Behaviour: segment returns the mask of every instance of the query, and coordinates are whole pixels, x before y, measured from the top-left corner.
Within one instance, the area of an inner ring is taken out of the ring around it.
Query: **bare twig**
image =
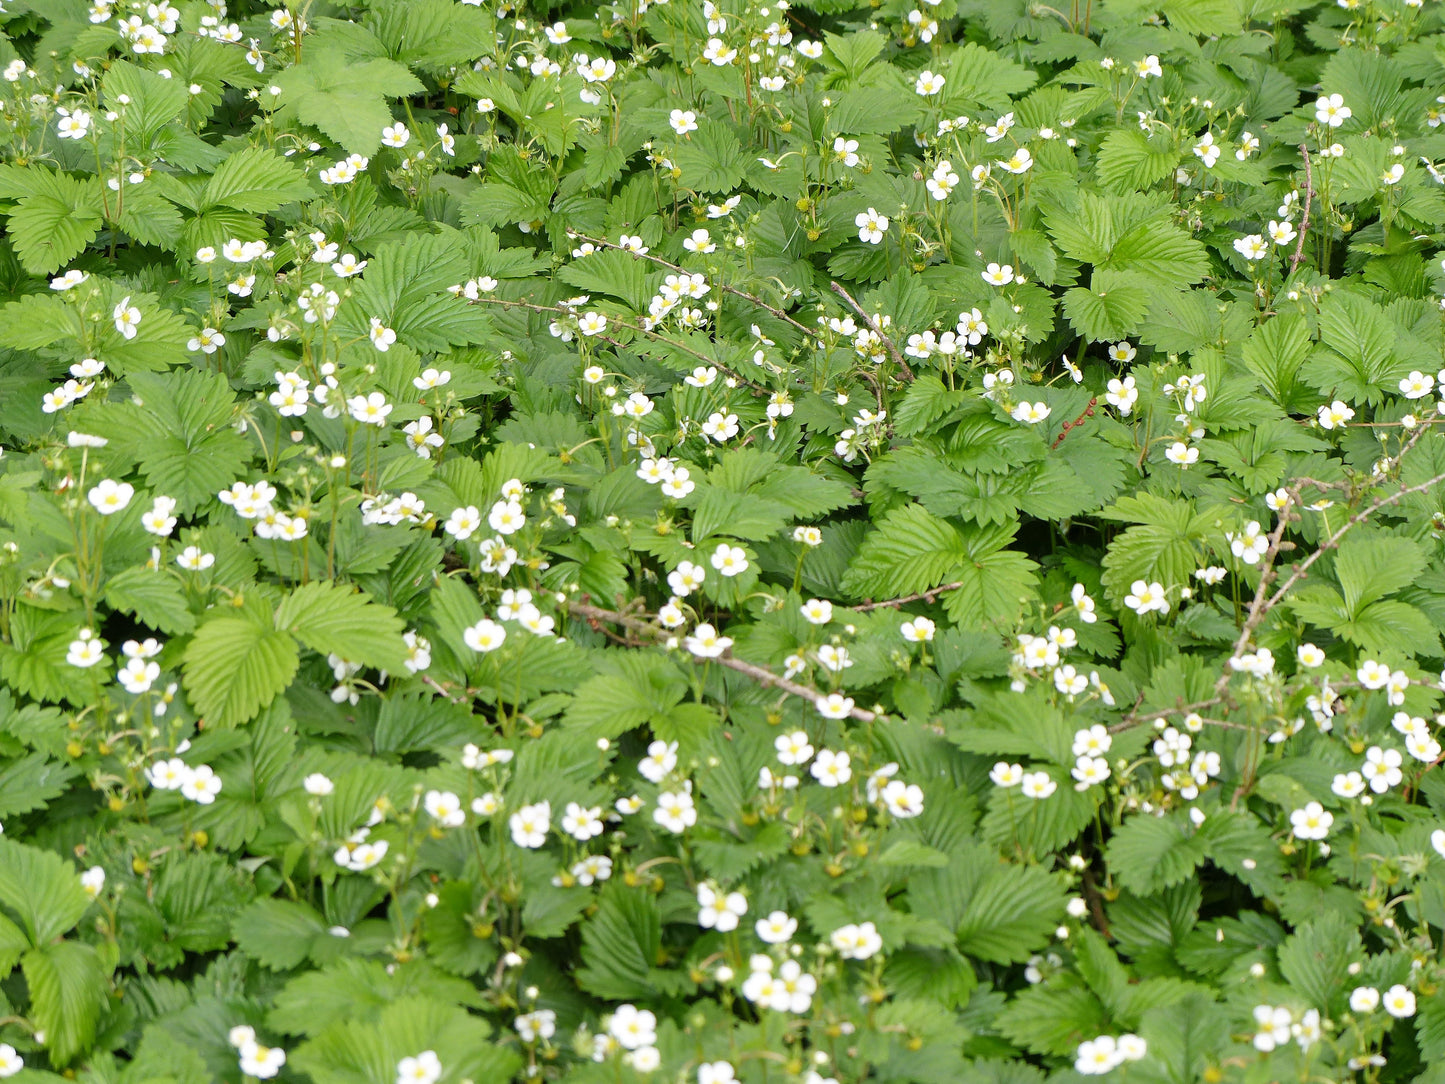
[[[915,379],[915,375],[897,346],[875,318],[867,313],[839,282],[833,281],[830,285],[833,292],[843,299],[867,324],[879,336],[902,371],[907,380],[911,381]]]
[[[1051,446],[1051,450],[1057,448],[1066,438],[1073,429],[1083,424],[1086,418],[1093,416],[1094,409],[1097,403],[1097,396],[1090,399],[1085,409],[1071,422],[1066,420],[1062,426],[1061,431]]]
[[[711,662],[744,675],[766,687],[771,687],[814,704],[823,696],[818,690],[799,684],[763,668],[728,655],[711,658],[699,658],[688,653],[687,658],[698,664]],[[665,631],[634,612],[607,610],[581,601],[568,603],[568,610],[574,616],[583,618],[596,627],[601,623],[619,625],[652,641],[661,640]],[[849,710],[849,716],[863,722],[871,722],[878,718],[877,713],[855,706]]]
[[[1414,486],[1402,487],[1390,495],[1378,498],[1350,517],[1301,562],[1293,566],[1290,576],[1271,594],[1268,589],[1276,576],[1273,564],[1280,549],[1280,541],[1290,519],[1289,514],[1281,513],[1279,525],[1269,535],[1270,545],[1263,559],[1260,582],[1230,659],[1215,686],[1215,693],[1222,696],[1234,672],[1232,663],[1244,654],[1254,633],[1270,610],[1280,603],[1291,588],[1307,575],[1310,568],[1326,553],[1336,548],[1345,534],[1377,512],[1415,493],[1423,492],[1445,481],[1445,472]],[[1303,504],[1299,495],[1300,482],[1289,491],[1291,508]],[[1401,450],[1402,456],[1420,436],[1417,432]]]
[[[1306,181],[1306,191],[1298,240],[1296,249],[1291,258],[1290,265],[1290,273],[1294,274],[1302,258],[1305,241],[1310,219],[1310,208],[1313,196],[1312,173],[1308,148],[1305,144],[1301,144],[1299,148],[1303,157]]]
[[[856,605],[848,608],[854,611],[861,612],[866,612],[884,608],[897,608],[906,603],[917,601],[925,601],[931,603],[941,594],[963,587],[963,581],[949,583],[921,592],[901,597]]]

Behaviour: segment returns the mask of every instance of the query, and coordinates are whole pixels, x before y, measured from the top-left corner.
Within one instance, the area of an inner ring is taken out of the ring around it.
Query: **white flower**
[[[885,216],[880,215],[874,208],[870,207],[866,212],[861,212],[855,216],[855,224],[858,228],[859,239],[869,244],[879,244],[890,227],[890,220]]]
[[[87,498],[90,504],[103,516],[108,516],[127,507],[133,497],[134,489],[129,483],[119,483],[111,479],[104,479],[89,491]]]
[[[1124,1060],[1118,1049],[1116,1041],[1112,1036],[1100,1036],[1093,1040],[1081,1043],[1076,1052],[1075,1071],[1083,1075],[1103,1075],[1113,1070]]]
[[[685,135],[690,132],[698,130],[696,114],[690,110],[673,109],[670,114],[669,122],[674,131],[680,136]]]
[[[1212,132],[1207,132],[1192,148],[1194,155],[1202,160],[1207,169],[1214,166],[1222,152],[1221,148],[1215,144]]]
[[[836,752],[826,749],[819,751],[810,769],[810,773],[824,787],[832,788],[846,783],[851,779],[850,756],[845,752]]]
[[[827,718],[840,719],[849,716],[855,705],[854,700],[835,692],[817,698],[814,702],[819,714]]]
[[[723,893],[711,884],[703,883],[697,887],[697,897],[699,908],[698,925],[705,929],[715,929],[719,932],[729,932],[737,929],[740,919],[747,911],[746,898],[739,892]]]
[[[1034,163],[1029,151],[1025,148],[1018,148],[1012,156],[1005,160],[999,160],[996,164],[1008,172],[1017,175],[1028,171]]]
[[[463,630],[463,639],[466,646],[479,653],[489,653],[501,647],[506,637],[505,627],[485,617],[475,624]]]
[[[791,940],[798,928],[798,922],[782,911],[773,911],[765,918],[756,921],[755,930],[759,938],[770,944],[784,944]]]
[[[996,763],[990,771],[990,778],[998,787],[1009,788],[1018,785],[1022,782],[1024,775],[1021,765],[1016,763],[1012,764],[1000,761]]]
[[[725,543],[719,543],[716,549],[710,558],[710,564],[725,577],[733,577],[747,571],[749,567],[746,552],[740,547],[733,547]]]
[[[1411,372],[1408,377],[1402,378],[1398,385],[1400,391],[1407,399],[1414,400],[1423,398],[1431,394],[1434,386],[1434,377],[1416,370]]]
[[[429,815],[442,827],[450,828],[461,826],[465,821],[465,814],[460,800],[455,793],[431,790],[426,793],[424,800],[424,807]]]
[[[222,781],[208,765],[201,765],[190,771],[180,788],[184,797],[203,805],[208,805],[213,803],[217,794],[222,790]]]
[[[1121,416],[1128,416],[1139,395],[1133,375],[1128,375],[1121,380],[1116,378],[1108,381],[1105,401],[1118,410]]]
[[[684,638],[684,645],[689,652],[700,658],[719,658],[733,643],[732,638],[720,635],[711,623],[700,623],[694,630],[693,634]]]
[[[523,1042],[532,1043],[540,1039],[544,1040],[552,1038],[556,1030],[556,1014],[554,1010],[542,1009],[517,1016],[514,1021],[514,1028]]]
[[[923,810],[924,795],[921,787],[915,784],[908,784],[900,780],[890,780],[882,789],[880,797],[889,813],[896,818],[907,819],[920,815]]]
[[[1351,1011],[1362,1014],[1371,1013],[1379,1006],[1381,998],[1379,990],[1373,987],[1363,986],[1354,989],[1350,994],[1349,1003]]]
[[[1027,797],[1035,799],[1045,799],[1054,793],[1057,788],[1055,781],[1044,771],[1032,773],[1024,773],[1021,778],[1022,793]]]
[[[882,949],[883,943],[874,923],[865,922],[860,924],[850,924],[833,931],[829,938],[830,943],[838,952],[841,959],[866,960],[877,954]]]
[[[1012,266],[1007,264],[989,263],[985,271],[981,273],[985,282],[995,286],[1004,286],[1014,281],[1014,270]]]
[[[600,334],[606,330],[608,323],[607,316],[594,311],[589,311],[578,320],[578,329],[584,336],[594,336]]]
[[[699,1065],[697,1072],[697,1084],[737,1084],[734,1067],[728,1061],[716,1061],[709,1063],[705,1062]]]
[[[810,599],[800,607],[800,611],[805,620],[814,625],[824,625],[832,621],[833,607],[831,601],[816,599]]]
[[[905,622],[900,625],[900,632],[904,639],[912,643],[931,642],[936,634],[936,624],[930,619],[921,616]]]
[[[1416,1011],[1416,999],[1415,994],[1402,984],[1395,984],[1384,993],[1382,1000],[1383,1005],[1387,1013],[1394,1018],[1401,1019],[1412,1017]]]
[[[1233,242],[1233,246],[1245,260],[1252,262],[1259,260],[1268,255],[1269,247],[1260,234],[1252,234],[1237,239]]]
[[[1140,60],[1133,62],[1137,74],[1140,78],[1157,77],[1162,77],[1162,70],[1158,56],[1151,54]]]
[[[1317,121],[1333,129],[1339,127],[1353,115],[1350,108],[1344,104],[1342,95],[1337,93],[1326,96],[1322,96],[1317,99],[1315,116]]]
[[[396,1084],[436,1084],[443,1072],[443,1067],[436,1053],[430,1049],[415,1056],[401,1058],[397,1065]]]
[[[584,808],[579,803],[569,802],[565,810],[561,823],[562,830],[580,842],[585,842],[601,834],[604,828],[601,807]]]
[[[1257,1050],[1267,1053],[1290,1041],[1292,1030],[1293,1018],[1289,1008],[1258,1004],[1252,1013],[1256,1022],[1256,1032],[1253,1038],[1253,1045]]]
[[[1404,777],[1401,768],[1403,757],[1397,750],[1371,746],[1366,752],[1366,759],[1360,770],[1372,791],[1377,794],[1382,794],[1400,783]]]
[[[1197,462],[1199,457],[1199,451],[1197,447],[1190,446],[1181,441],[1174,441],[1166,450],[1165,455],[1168,460],[1184,469]]]
[[[1360,683],[1364,688],[1373,690],[1385,687],[1390,682],[1391,672],[1389,667],[1373,659],[1369,659],[1364,661],[1358,669],[1356,676]]]
[[[638,1010],[633,1004],[624,1004],[614,1012],[607,1026],[608,1032],[624,1049],[633,1050],[653,1045],[656,1041],[656,1016],[649,1010]]]
[[[242,1046],[239,1051],[239,1067],[244,1074],[260,1079],[268,1079],[277,1075],[286,1062],[286,1052],[278,1047],[268,1047],[252,1041]]]
[[[1142,616],[1154,610],[1164,614],[1169,613],[1170,603],[1161,584],[1157,582],[1149,583],[1137,579],[1132,585],[1130,594],[1125,597],[1126,606]]]
[[[307,793],[314,796],[323,797],[331,794],[334,789],[334,784],[331,779],[322,773],[310,773],[303,781],[303,786]]]
[[[1320,406],[1319,411],[1319,429],[1337,429],[1354,417],[1354,410],[1337,399],[1328,406]]]
[[[678,742],[667,743],[660,741],[655,741],[650,744],[647,756],[639,762],[639,772],[653,783],[659,783],[676,767]]]
[[[523,806],[509,818],[510,837],[517,846],[527,849],[535,849],[543,846],[550,827],[550,802],[545,800],[536,804]]]
[[[691,794],[685,791],[676,793],[666,792],[659,794],[653,816],[655,822],[672,833],[679,834],[697,822],[697,813]]]
[[[142,316],[140,309],[130,304],[130,295],[126,295],[113,309],[113,321],[115,329],[127,340],[133,339],[137,335]]]
[[[502,535],[511,535],[525,526],[526,518],[520,503],[515,500],[498,500],[489,511],[488,522],[492,529]]]
[[[1324,810],[1319,802],[1308,802],[1306,806],[1291,813],[1291,826],[1296,837],[1306,840],[1323,840],[1328,836],[1334,815]]]
[[[930,97],[938,94],[943,90],[946,80],[944,76],[935,74],[929,70],[925,70],[918,75],[915,81],[915,91],[919,96]]]
[[[117,671],[117,682],[133,695],[141,695],[149,690],[160,675],[160,665],[141,657],[132,657]]]
[[[1051,412],[1050,406],[1041,401],[1036,402],[1020,401],[1010,414],[1015,420],[1029,424],[1037,424],[1047,419]]]
[[[347,405],[351,418],[363,424],[370,424],[380,427],[386,425],[386,420],[393,409],[392,404],[388,403],[383,393],[373,392],[366,396],[358,395],[348,400]]]
[[[1286,245],[1296,238],[1297,232],[1289,221],[1270,221],[1267,225],[1267,230],[1274,244],[1278,246]]]
[[[689,561],[682,561],[675,570],[668,575],[668,583],[673,593],[679,597],[686,597],[702,586],[705,579],[706,569]]]
[[[199,546],[189,545],[176,557],[176,562],[180,567],[192,571],[203,571],[213,566],[215,562],[215,554],[204,552]]]

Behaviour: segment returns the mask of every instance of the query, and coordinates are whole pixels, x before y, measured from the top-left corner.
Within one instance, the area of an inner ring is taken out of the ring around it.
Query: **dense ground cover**
[[[428,0],[316,3],[5,0],[0,109],[0,1078],[122,1084],[270,1079],[325,1084],[588,1082],[1025,1084],[1107,1074],[1138,1082],[1445,1079],[1445,786],[1439,772],[1445,582],[1444,395],[1445,37],[1436,0],[920,0],[681,0],[544,7]]]

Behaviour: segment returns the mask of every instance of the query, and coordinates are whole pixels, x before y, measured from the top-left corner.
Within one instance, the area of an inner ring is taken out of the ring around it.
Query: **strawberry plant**
[[[478,0],[4,0],[0,43],[0,1078],[92,1084],[474,1084],[549,1080],[569,1084],[1036,1084],[1103,1075],[1142,1084],[1445,1080],[1445,785],[1439,775],[1445,680],[1445,29],[1435,0],[874,0],[615,0],[599,5]]]

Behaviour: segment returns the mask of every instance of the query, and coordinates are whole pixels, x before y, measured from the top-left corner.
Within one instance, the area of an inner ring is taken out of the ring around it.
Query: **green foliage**
[[[550,4],[369,0],[363,4],[21,1],[0,12],[0,1071],[23,1083],[510,1084],[1041,1084],[1110,1075],[1138,1084],[1445,1080],[1445,786],[1439,778],[1445,620],[1445,441],[1442,425],[1445,25],[1435,4],[1106,0],[1049,6],[997,0]]]

